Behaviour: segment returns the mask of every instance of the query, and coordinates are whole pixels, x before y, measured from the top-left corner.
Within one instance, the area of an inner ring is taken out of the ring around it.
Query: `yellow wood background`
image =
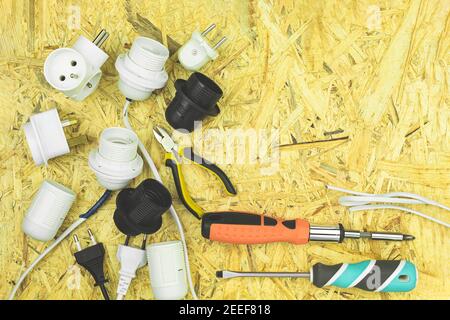
[[[162,164],[163,151],[150,132],[154,125],[166,126],[164,111],[175,92],[173,84],[176,78],[186,78],[190,75],[172,58],[166,65],[170,79],[167,87],[144,102],[132,105],[131,121],[150,151],[175,199],[175,206],[186,230],[193,277],[199,297],[207,299],[450,299],[448,229],[418,217],[390,210],[350,213],[338,204],[339,193],[325,190],[324,185],[330,184],[367,192],[407,191],[417,193],[450,205],[450,115],[448,90],[449,80],[449,1],[445,0],[308,0],[153,1],[111,0],[2,0],[0,26],[0,176],[0,298],[6,298],[22,270],[48,245],[28,238],[21,231],[21,221],[33,195],[45,178],[53,179],[73,189],[79,195],[62,228],[67,227],[103,193],[87,163],[88,152],[96,146],[98,136],[104,128],[121,125],[123,98],[115,85],[118,77],[114,67],[115,58],[127,49],[138,34],[154,36],[152,24],[161,30],[163,41],[176,51],[176,43],[185,43],[194,29],[203,29],[213,22],[218,26],[211,39],[226,35],[230,39],[220,49],[220,57],[201,70],[220,84],[225,94],[220,103],[221,115],[204,123],[204,129],[280,129],[280,144],[298,144],[280,149],[280,170],[271,175],[262,175],[259,164],[238,164],[223,166],[240,193],[232,198],[225,196],[219,183],[206,173],[190,167],[186,175],[193,197],[207,210],[246,210],[286,218],[304,217],[316,224],[343,224],[350,228],[410,233],[418,237],[415,241],[404,243],[349,240],[342,244],[311,244],[303,246],[284,244],[241,246],[212,243],[200,237],[200,223],[184,209],[177,197],[170,173]],[[420,273],[418,287],[413,292],[400,294],[368,293],[359,290],[319,289],[303,280],[263,279],[217,280],[214,272],[219,269],[293,271],[307,270],[314,263],[355,262],[369,258],[378,259],[406,258],[414,262]],[[103,26],[112,34],[104,47],[110,58],[103,68],[104,75],[97,92],[81,103],[71,101],[48,85],[43,76],[43,64],[47,55],[58,47],[71,46],[80,34],[93,38]],[[92,287],[92,278],[82,270],[79,288],[73,286],[76,276],[73,241],[69,238],[36,267],[18,293],[18,299],[102,299],[98,289]],[[87,135],[89,143],[72,148],[72,153],[50,161],[49,167],[35,167],[20,128],[33,112],[47,110],[56,106],[63,118],[76,118],[80,124],[65,131],[69,138]],[[107,248],[106,267],[111,295],[116,289],[118,265],[115,257],[117,245],[125,240],[115,227],[112,219],[115,203],[112,199],[96,216],[77,231],[85,246],[87,241],[86,229],[90,227]],[[142,268],[130,288],[127,299],[152,299],[147,268]],[[149,238],[150,243],[178,238],[173,221],[166,214],[162,230]],[[449,214],[431,207],[416,206],[420,210],[449,222]],[[150,176],[148,167],[133,185]],[[76,14],[80,12],[80,29],[76,27]],[[332,138],[345,139],[303,144]],[[323,135],[341,129],[341,134]]]

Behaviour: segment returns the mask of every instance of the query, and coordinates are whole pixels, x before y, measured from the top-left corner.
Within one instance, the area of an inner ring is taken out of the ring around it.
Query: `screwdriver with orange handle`
[[[206,213],[202,218],[202,236],[213,241],[237,244],[262,244],[274,242],[284,242],[296,244],[305,244],[310,241],[341,242],[347,238],[366,238],[374,240],[388,240],[395,241],[412,240],[416,237],[406,234],[382,232],[371,232],[347,230],[340,224],[336,226],[318,226],[310,225],[308,221],[302,219],[288,220],[284,220],[251,213],[226,211],[228,212],[220,212]]]

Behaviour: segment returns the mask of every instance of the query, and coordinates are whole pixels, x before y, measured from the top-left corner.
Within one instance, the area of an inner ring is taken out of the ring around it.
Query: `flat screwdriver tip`
[[[415,237],[414,236],[405,234],[404,236],[403,234],[403,240],[415,240]]]
[[[216,277],[219,278],[223,278],[223,271],[216,271]]]

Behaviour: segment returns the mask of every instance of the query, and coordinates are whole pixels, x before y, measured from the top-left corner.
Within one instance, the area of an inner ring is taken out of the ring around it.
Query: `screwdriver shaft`
[[[308,272],[240,272],[225,270],[221,271],[218,271],[217,274],[218,277],[226,279],[230,278],[243,277],[269,277],[292,278],[310,278],[310,273]]]
[[[393,241],[414,240],[414,236],[399,233],[379,232],[367,232],[355,231],[349,230],[351,231],[345,231],[345,238],[365,238],[373,240],[388,240]]]

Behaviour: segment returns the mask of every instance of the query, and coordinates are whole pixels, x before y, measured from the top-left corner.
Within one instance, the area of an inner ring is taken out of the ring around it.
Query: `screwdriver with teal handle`
[[[251,272],[217,271],[216,276],[225,279],[239,277],[273,277],[296,278],[308,278],[315,286],[320,288],[328,286],[333,286],[343,288],[350,288],[355,287],[366,291],[379,292],[409,292],[415,288],[418,280],[418,275],[416,266],[411,262],[404,260],[368,260],[357,263],[350,264],[344,263],[333,265],[327,265],[320,263],[315,264],[309,272]]]

